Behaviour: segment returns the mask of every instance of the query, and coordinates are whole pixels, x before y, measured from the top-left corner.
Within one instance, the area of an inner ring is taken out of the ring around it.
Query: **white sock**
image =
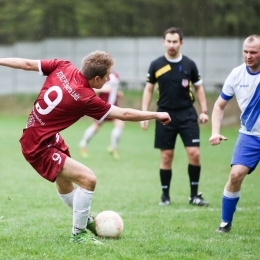
[[[62,201],[72,209],[73,209],[73,198],[74,200],[75,188],[73,191],[67,194],[61,194],[57,191],[58,194]]]
[[[86,227],[87,223],[87,219],[89,215],[91,206],[92,197],[94,192],[92,191],[87,190],[78,186],[76,189],[74,196],[73,205],[73,224],[72,233],[75,234],[79,233],[79,230],[84,230]]]
[[[92,125],[86,129],[80,142],[81,149],[82,148],[83,148],[87,146],[87,144],[94,135],[96,130],[96,129],[95,125]]]
[[[230,192],[225,189],[224,190],[223,195],[228,198],[239,198],[240,196],[240,191],[236,192]]]
[[[115,126],[112,131],[111,134],[111,145],[112,149],[116,150],[120,139],[123,131],[123,129]]]

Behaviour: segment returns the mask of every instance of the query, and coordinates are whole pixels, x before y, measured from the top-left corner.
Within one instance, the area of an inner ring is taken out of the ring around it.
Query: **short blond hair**
[[[114,61],[112,57],[108,52],[100,51],[96,51],[92,52],[83,58],[80,71],[84,76],[85,78],[89,80],[97,76],[101,77],[102,78],[106,75],[109,69],[114,65]]]

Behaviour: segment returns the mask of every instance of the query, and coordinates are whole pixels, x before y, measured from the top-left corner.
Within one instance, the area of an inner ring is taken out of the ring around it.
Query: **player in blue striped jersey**
[[[231,170],[228,181],[225,186],[222,201],[222,221],[216,232],[225,233],[229,232],[231,229],[233,216],[235,212],[240,196],[241,187],[244,177],[254,171],[260,159],[260,79],[260,35],[251,35],[245,39],[243,46],[244,63],[238,67],[234,68],[225,81],[221,94],[215,103],[212,115],[212,135],[209,140],[211,145],[218,145],[223,140],[227,140],[227,138],[220,134],[220,128],[225,108],[229,100],[235,95],[241,112],[241,125],[231,161]]]

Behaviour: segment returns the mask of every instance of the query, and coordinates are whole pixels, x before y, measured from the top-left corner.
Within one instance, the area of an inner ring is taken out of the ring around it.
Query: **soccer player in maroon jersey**
[[[154,112],[142,111],[129,108],[120,108],[107,103],[97,97],[93,89],[100,89],[109,78],[109,74],[114,63],[112,56],[107,52],[95,51],[83,58],[80,71],[70,61],[57,59],[51,60],[33,60],[17,58],[0,58],[0,65],[22,70],[36,71],[47,77],[35,102],[20,140],[22,152],[25,158],[31,165],[42,177],[51,182],[55,182],[59,196],[63,202],[73,209],[73,221],[72,234],[70,240],[71,242],[80,243],[78,242],[97,244],[102,244],[86,231],[87,226],[93,233],[93,221],[88,224],[88,219],[90,211],[92,198],[96,183],[96,177],[90,168],[74,160],[70,156],[69,149],[59,132],[65,129],[76,122],[83,116],[87,115],[101,121],[106,117],[111,118],[117,118],[124,121],[138,121],[155,119],[161,122],[165,125],[171,121],[169,114],[165,112]]]

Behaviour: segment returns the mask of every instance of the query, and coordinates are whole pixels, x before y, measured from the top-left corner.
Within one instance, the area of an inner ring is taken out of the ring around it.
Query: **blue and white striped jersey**
[[[241,127],[239,131],[249,135],[260,136],[260,116],[259,118],[260,110],[260,70],[256,73],[252,73],[246,65],[245,63],[233,69],[227,78],[225,82],[221,93],[221,97],[225,100],[230,100],[235,95],[241,112],[240,120],[241,118]]]

